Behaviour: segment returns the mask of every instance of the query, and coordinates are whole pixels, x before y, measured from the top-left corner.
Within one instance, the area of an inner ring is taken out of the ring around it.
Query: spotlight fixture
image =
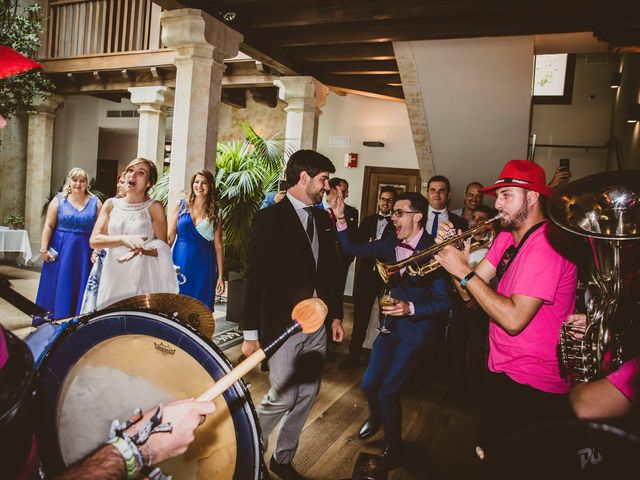
[[[629,106],[627,118],[627,123],[635,123],[639,121],[640,121],[640,103],[629,104]]]
[[[226,12],[221,15],[224,20],[228,22],[231,22],[235,20],[237,15],[236,16],[236,12],[231,11],[227,11],[229,12]]]
[[[612,76],[610,86],[612,89],[615,88],[619,88],[621,83],[622,76],[621,72],[616,72],[612,74]]]

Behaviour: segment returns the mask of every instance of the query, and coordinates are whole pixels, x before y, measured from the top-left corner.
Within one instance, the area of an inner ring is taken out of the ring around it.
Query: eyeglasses
[[[392,203],[394,199],[393,198],[389,198],[381,197],[379,199],[380,202],[387,203]]]
[[[420,213],[422,212],[414,211],[407,211],[400,209],[394,209],[396,210],[392,210],[391,215],[394,216],[394,215],[399,218],[401,218],[406,214],[415,214]]]
[[[496,268],[496,277],[499,281],[506,271],[509,265],[517,252],[517,248],[513,245],[509,246],[503,254]]]

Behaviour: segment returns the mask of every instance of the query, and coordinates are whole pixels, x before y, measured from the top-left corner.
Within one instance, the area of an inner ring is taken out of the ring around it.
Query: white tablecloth
[[[30,245],[28,234],[26,230],[18,230],[4,229],[0,228],[0,252],[21,252],[25,265],[29,262],[32,256],[32,251]]]

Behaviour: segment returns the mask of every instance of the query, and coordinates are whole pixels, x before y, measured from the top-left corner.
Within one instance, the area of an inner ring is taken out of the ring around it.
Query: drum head
[[[39,435],[39,448],[47,473],[58,473],[65,467],[83,458],[106,440],[112,419],[127,420],[137,407],[147,410],[162,402],[198,396],[231,369],[227,359],[214,345],[191,329],[159,314],[146,311],[118,311],[101,313],[85,324],[65,334],[55,343],[42,365],[40,406],[43,420],[43,428]],[[216,401],[216,410],[196,432],[195,439],[185,454],[159,465],[165,473],[177,479],[234,479],[241,480],[259,478],[261,451],[259,429],[254,409],[243,384],[238,382]]]

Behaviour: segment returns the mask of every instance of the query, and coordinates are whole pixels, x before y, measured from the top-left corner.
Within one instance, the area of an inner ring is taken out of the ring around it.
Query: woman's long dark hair
[[[194,181],[198,175],[203,176],[207,181],[209,186],[209,190],[205,200],[204,211],[204,217],[213,223],[218,221],[218,217],[216,213],[215,196],[216,198],[215,182],[215,178],[212,172],[205,169],[197,171],[191,178],[190,183],[190,191],[186,203],[187,210],[189,210],[191,205],[193,205],[195,201],[195,194],[193,188]]]

